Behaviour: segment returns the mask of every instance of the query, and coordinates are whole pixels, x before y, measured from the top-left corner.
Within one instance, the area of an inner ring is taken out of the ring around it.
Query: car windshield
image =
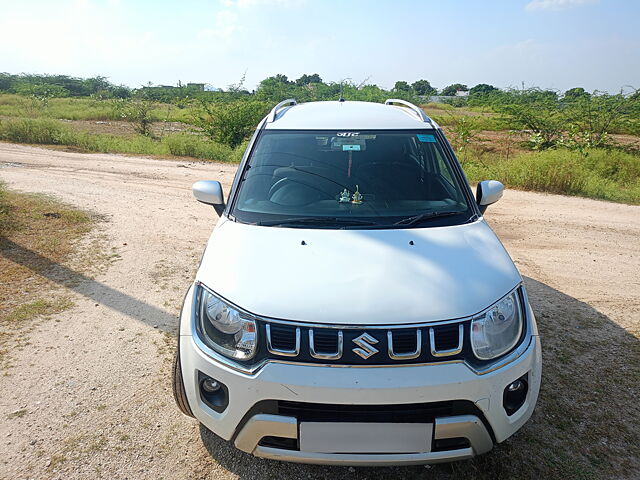
[[[384,227],[413,225],[427,223],[435,225],[467,222],[473,214],[453,167],[447,157],[435,130],[405,131],[292,131],[264,130],[260,135],[240,181],[232,213],[239,221],[264,225],[335,227],[340,228],[378,226]]]

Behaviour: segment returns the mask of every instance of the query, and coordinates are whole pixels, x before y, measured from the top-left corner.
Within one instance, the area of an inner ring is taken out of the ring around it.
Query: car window
[[[250,157],[239,186],[233,212],[238,219],[253,222],[301,217],[320,217],[364,219],[385,223],[426,212],[453,212],[462,214],[471,213],[464,194],[456,181],[452,166],[445,156],[435,131],[291,131],[265,130],[260,136]]]

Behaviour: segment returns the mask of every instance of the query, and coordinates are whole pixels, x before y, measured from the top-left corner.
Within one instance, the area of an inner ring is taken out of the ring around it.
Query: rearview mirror
[[[504,186],[501,182],[494,180],[486,180],[478,183],[477,187],[476,200],[479,206],[481,213],[485,212],[488,206],[498,201],[502,197],[504,190]]]
[[[219,181],[202,180],[193,184],[192,189],[195,198],[200,202],[213,206],[219,216],[221,216],[224,210],[225,206],[222,187]]]

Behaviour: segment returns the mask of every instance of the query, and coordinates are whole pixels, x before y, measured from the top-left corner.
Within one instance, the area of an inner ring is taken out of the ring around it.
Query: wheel
[[[181,412],[190,417],[194,417],[189,405],[184,387],[183,379],[181,370],[179,348],[179,346],[174,357],[172,372],[172,386],[174,398],[177,405]]]

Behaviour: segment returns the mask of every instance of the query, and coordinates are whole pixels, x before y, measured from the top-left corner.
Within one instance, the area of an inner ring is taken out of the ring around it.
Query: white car
[[[212,205],[221,216],[210,238],[195,280],[187,293],[180,319],[179,346],[173,374],[174,394],[181,410],[239,449],[259,457],[296,462],[354,465],[420,464],[465,459],[484,453],[516,432],[529,419],[537,401],[541,376],[541,348],[536,324],[521,277],[505,249],[483,218],[486,207],[501,198],[504,186],[496,181],[480,181],[475,199],[444,133],[419,107],[400,100],[388,100],[385,104],[345,101],[298,103],[291,100],[278,104],[259,125],[238,170],[226,203],[219,182],[199,181],[192,187],[197,200]]]

